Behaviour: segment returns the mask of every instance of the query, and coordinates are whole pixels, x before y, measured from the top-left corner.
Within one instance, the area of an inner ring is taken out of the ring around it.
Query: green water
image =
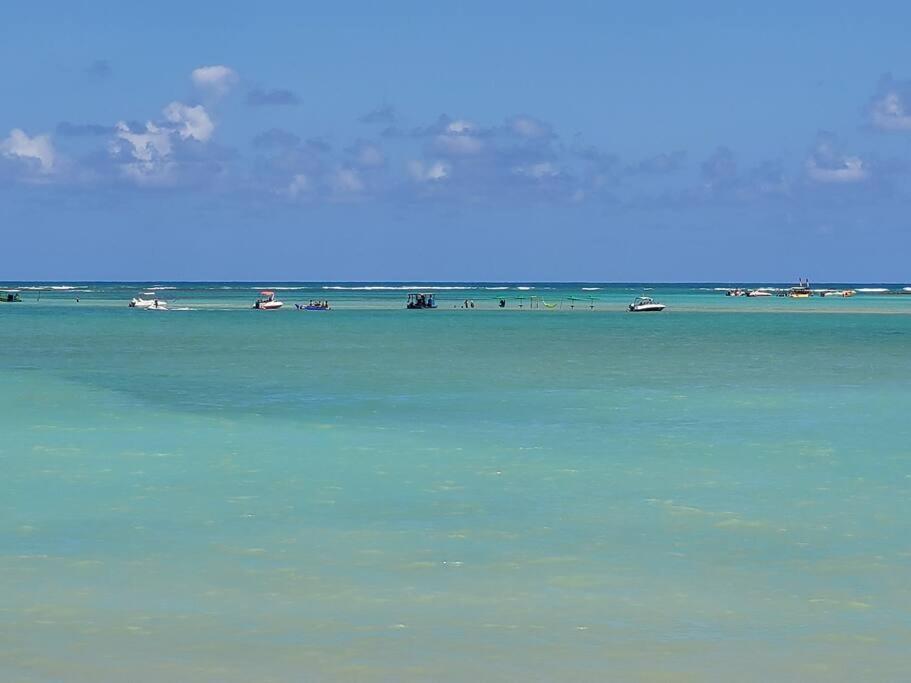
[[[856,297],[849,301],[736,301],[702,290],[659,291],[670,308],[659,316],[623,313],[628,292],[600,294],[596,310],[452,310],[413,312],[398,309],[400,294],[350,295],[331,313],[248,311],[248,295],[182,295],[193,311],[154,313],[131,310],[101,286],[77,305],[63,293],[0,308],[0,467],[0,679],[7,681],[809,681],[906,680],[911,658],[911,415],[911,297]]]

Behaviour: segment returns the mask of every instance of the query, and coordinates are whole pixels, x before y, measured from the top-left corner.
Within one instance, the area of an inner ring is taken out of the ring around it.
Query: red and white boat
[[[265,290],[260,292],[260,298],[255,301],[253,308],[261,310],[275,310],[280,308],[283,306],[283,302],[275,300],[275,294],[273,291]]]

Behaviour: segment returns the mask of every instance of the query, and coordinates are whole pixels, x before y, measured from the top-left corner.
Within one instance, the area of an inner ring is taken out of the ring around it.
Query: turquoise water
[[[710,286],[612,285],[511,285],[509,290],[440,290],[437,311],[402,311],[404,290],[322,290],[323,284],[278,291],[287,307],[273,314],[248,310],[259,285],[164,285],[170,306],[193,310],[152,313],[125,308],[125,301],[147,286],[95,284],[51,291],[24,290],[22,304],[0,304],[0,466],[0,681],[762,681],[906,681],[911,655],[911,419],[911,297],[869,293],[849,299],[731,299]],[[661,315],[628,315],[622,307],[643,291],[669,305]],[[328,296],[336,308],[330,313],[299,313],[289,304]],[[569,297],[597,296],[591,303],[570,309]],[[530,295],[559,306],[531,309]],[[453,309],[473,297],[475,310]]]

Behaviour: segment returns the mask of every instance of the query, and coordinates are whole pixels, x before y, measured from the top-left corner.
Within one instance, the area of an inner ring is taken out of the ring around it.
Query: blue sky
[[[906,32],[911,10],[906,4],[767,3],[742,9],[729,2],[637,3],[635,7],[612,7],[607,3],[512,3],[340,2],[178,3],[162,0],[149,6],[94,1],[89,8],[39,1],[6,7],[0,30],[0,216],[7,246],[0,252],[0,279],[261,279],[704,280],[910,280],[911,47]]]

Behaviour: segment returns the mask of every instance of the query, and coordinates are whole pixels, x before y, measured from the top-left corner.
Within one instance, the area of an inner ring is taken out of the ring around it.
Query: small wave
[[[857,292],[872,293],[883,293],[891,291],[887,288],[857,288],[856,290]]]
[[[486,287],[483,289],[492,291],[497,290],[506,290],[511,289],[507,286],[497,286],[493,287]]]
[[[150,291],[171,290],[174,290],[179,289],[175,286],[167,286],[157,285],[152,287],[150,287],[149,290]]]
[[[30,291],[90,291],[82,287],[78,286],[46,285],[39,285],[37,286],[24,286],[18,287],[18,289]]]
[[[517,286],[516,289],[522,291],[526,291],[534,289],[534,287],[528,286]]]
[[[603,288],[597,287],[582,287],[581,290],[584,291],[598,291],[602,289]]]
[[[311,287],[301,286],[275,286],[271,287],[253,287],[250,289],[257,290],[262,290],[285,291],[295,291],[311,289]]]
[[[903,291],[910,292],[911,292],[911,287],[905,287],[904,286]]]
[[[472,286],[447,286],[425,285],[414,285],[410,286],[323,286],[322,289],[327,290],[356,291],[419,291],[442,290],[473,290],[479,288]]]

